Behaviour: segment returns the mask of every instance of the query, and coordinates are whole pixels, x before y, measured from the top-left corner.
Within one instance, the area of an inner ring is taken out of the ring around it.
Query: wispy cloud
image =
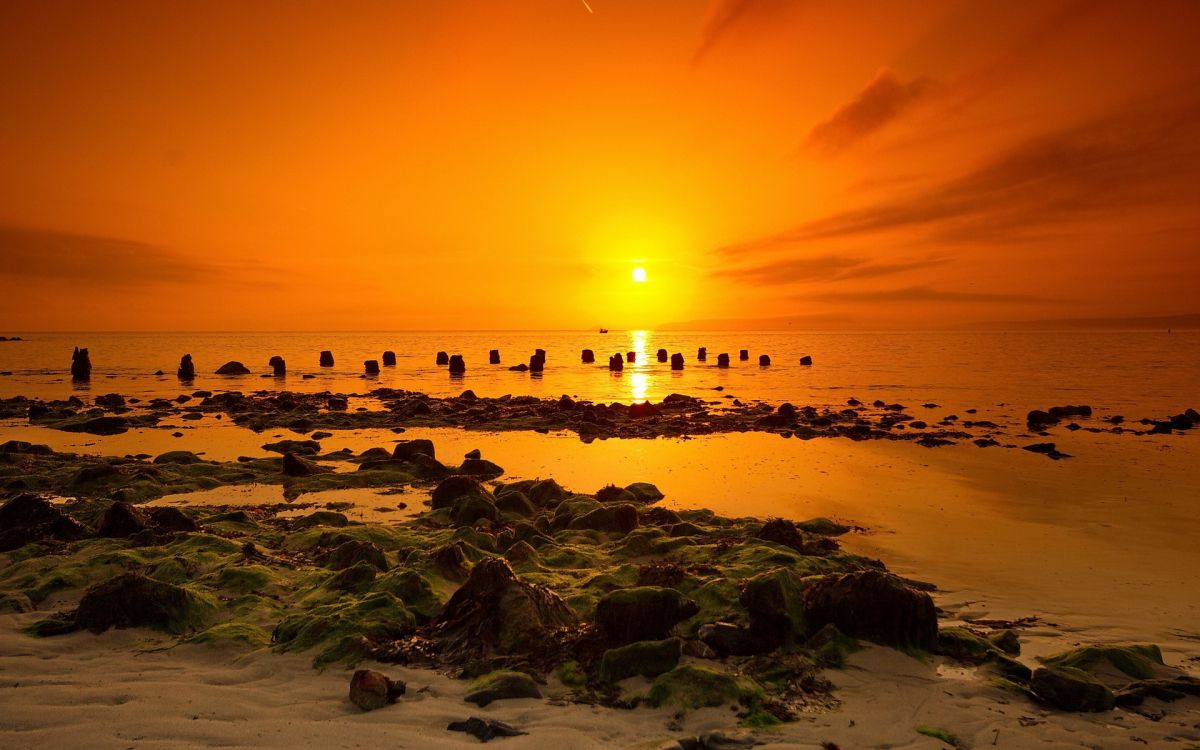
[[[0,266],[0,276],[17,279],[55,281],[88,281],[106,284],[135,285],[164,282],[194,282],[199,274],[213,274],[216,269],[207,264],[174,254],[155,245],[127,239],[72,233],[57,230],[0,225],[0,255],[5,260]]]
[[[847,255],[830,254],[814,257],[790,257],[748,267],[719,270],[716,276],[735,279],[740,282],[763,286],[782,285],[804,282],[849,280],[890,276],[942,264],[946,260],[939,258],[930,258],[884,262],[878,262]]]
[[[848,149],[903,115],[937,88],[936,82],[927,77],[920,77],[905,83],[892,70],[884,68],[877,73],[874,79],[849,102],[841,107],[827,120],[814,127],[807,138],[806,144],[809,148],[827,155],[834,155]]]
[[[1032,295],[1013,293],[972,292],[941,290],[923,286],[910,286],[901,288],[883,290],[826,292],[809,295],[803,295],[802,299],[830,302],[892,302],[896,303],[915,302],[950,302],[973,303],[983,302],[1021,304],[1046,303],[1053,300]]]
[[[697,63],[702,60],[729,30],[733,27],[753,9],[761,4],[760,0],[710,0],[708,8],[701,33],[701,37],[693,56],[693,64]]]

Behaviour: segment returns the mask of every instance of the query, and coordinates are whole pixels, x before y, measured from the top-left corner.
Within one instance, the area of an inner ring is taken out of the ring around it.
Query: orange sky
[[[1164,315],[1200,312],[1200,2],[950,2],[588,0],[493,0],[489,2],[67,2],[14,0],[0,4],[0,322],[7,329],[352,329],[649,327],[684,322],[811,328],[932,327],[1002,320]],[[634,285],[629,274],[640,265],[650,281]]]

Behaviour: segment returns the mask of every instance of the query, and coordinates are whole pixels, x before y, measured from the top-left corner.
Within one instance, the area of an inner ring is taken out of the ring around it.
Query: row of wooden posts
[[[71,371],[74,380],[89,380],[91,371],[91,365],[87,349],[76,348],[73,354]],[[446,366],[451,374],[463,374],[467,368],[462,354],[449,355],[446,351],[439,351],[436,356],[436,365]],[[509,369],[533,372],[543,372],[546,360],[546,351],[538,348],[530,358],[528,365],[521,364]],[[684,370],[685,359],[682,353],[668,354],[667,350],[661,348],[656,351],[657,362],[664,363],[670,361],[671,370]],[[635,363],[637,354],[634,350],[623,354],[617,353],[609,357],[609,370],[622,371],[626,363]],[[196,373],[191,354],[184,354],[176,374],[183,380],[193,380]],[[217,370],[217,374],[228,375],[249,374],[249,370],[240,362],[230,361]],[[285,376],[287,371],[283,357],[274,356],[267,362],[275,376]],[[335,366],[332,351],[324,350],[319,355],[319,366],[325,368]],[[364,360],[364,372],[369,375],[380,373],[380,360]],[[396,366],[396,353],[390,350],[382,353],[382,366]],[[595,355],[592,349],[582,349],[581,360],[585,365],[595,363]],[[730,367],[730,354],[720,352],[717,356],[717,367],[724,368]],[[501,364],[500,350],[492,348],[489,352],[489,365]],[[770,355],[762,354],[758,359],[760,367],[771,366]],[[707,348],[699,347],[696,359],[701,362],[707,361]],[[739,359],[744,362],[750,359],[749,349],[742,349],[739,353]],[[812,358],[806,355],[800,358],[800,365],[812,366]]]

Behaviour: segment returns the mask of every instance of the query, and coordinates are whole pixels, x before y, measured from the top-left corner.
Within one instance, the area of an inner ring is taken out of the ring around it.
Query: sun
[[[647,273],[645,269],[641,267],[635,267],[632,272],[632,280],[637,283],[645,283],[647,280]]]

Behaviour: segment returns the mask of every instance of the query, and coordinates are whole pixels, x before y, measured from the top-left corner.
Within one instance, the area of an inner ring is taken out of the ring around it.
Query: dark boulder
[[[272,374],[276,377],[281,377],[286,376],[287,370],[285,361],[280,355],[276,355],[269,358],[268,365],[272,370]]]
[[[581,359],[582,363],[587,364],[595,363],[595,356],[593,350],[589,349],[583,349],[581,355]]]
[[[71,373],[73,380],[80,381],[85,381],[90,379],[92,366],[90,360],[88,348],[83,348],[75,347],[72,357]]]
[[[217,375],[231,376],[244,375],[250,374],[250,370],[245,365],[238,361],[229,361],[216,370]]]
[[[100,537],[117,538],[129,538],[144,531],[153,525],[151,519],[144,511],[125,502],[114,502],[103,513],[97,525],[96,535]]]
[[[380,372],[380,366],[378,360],[364,360],[364,373],[368,375],[378,375]]]
[[[765,367],[771,365],[771,360],[769,355],[764,354],[759,356],[759,365]]]
[[[484,707],[498,700],[528,698],[539,699],[543,697],[535,681],[528,675],[522,672],[502,671],[486,675],[477,681],[468,694],[464,696],[464,701]]]
[[[394,351],[389,350],[382,353],[382,362],[383,366],[391,367],[396,366],[397,359]]]
[[[489,364],[496,365],[501,364],[501,360],[500,351],[497,349],[490,349],[489,352]]]
[[[805,355],[800,358],[799,364],[803,366],[811,366],[813,363],[812,357],[808,355]]]
[[[111,393],[94,397],[94,402],[97,406],[112,410],[119,409],[123,409],[126,405],[126,400],[119,394]]]
[[[619,590],[607,595],[598,602],[595,615],[595,623],[608,642],[618,646],[639,641],[666,639],[675,625],[700,611],[696,603],[673,589],[646,586]]]
[[[699,640],[718,654],[722,656],[749,656],[760,652],[762,645],[748,628],[725,622],[703,624],[697,631],[697,636]]]
[[[448,369],[451,374],[461,374],[465,373],[466,369],[465,361],[462,355],[457,354],[450,357],[448,364]]]
[[[728,368],[730,365],[730,357],[728,353],[719,353],[717,360],[717,366],[723,368]]]
[[[318,562],[331,570],[343,570],[362,563],[371,565],[384,573],[389,569],[385,554],[381,548],[370,542],[355,540],[349,540],[317,556]]]
[[[435,510],[452,507],[460,499],[466,497],[480,498],[495,506],[495,498],[492,493],[481,484],[475,477],[464,475],[453,475],[443,480],[431,493],[431,508]]]
[[[684,356],[680,353],[676,353],[671,356],[670,361],[672,370],[684,370]]]
[[[529,366],[529,372],[543,372],[545,364],[545,359],[544,355],[535,354],[530,357]]]
[[[346,411],[348,408],[348,400],[343,397],[329,397],[327,400],[327,408],[331,411]]]
[[[75,623],[80,628],[99,633],[111,628],[150,627],[178,634],[200,628],[214,607],[186,588],[153,580],[136,573],[126,573],[88,588],[84,594],[75,613]]]
[[[393,458],[404,460],[410,459],[417,455],[422,455],[432,458],[436,458],[435,447],[433,441],[426,439],[413,439],[397,442],[392,452]]]
[[[184,354],[181,359],[177,372],[177,377],[181,380],[193,380],[195,377],[195,367],[190,354]]]
[[[553,632],[577,622],[574,613],[559,596],[544,586],[528,583],[519,579],[504,559],[488,557],[476,564],[463,584],[451,597],[442,611],[429,625],[426,634],[446,662],[460,664],[491,657],[519,658],[544,650]]]
[[[406,684],[399,680],[393,680],[382,673],[371,669],[359,669],[354,672],[351,680],[349,690],[349,700],[364,711],[374,710],[393,703],[406,692]]]
[[[77,422],[69,422],[58,426],[61,431],[101,435],[115,435],[127,432],[130,425],[129,420],[122,416],[99,416]]]
[[[329,470],[311,461],[301,458],[292,452],[288,452],[283,455],[281,470],[285,476],[294,477],[304,477],[311,476],[317,473],[323,473]]]
[[[503,468],[491,461],[480,458],[470,458],[464,460],[459,469],[461,473],[475,476],[490,477],[496,477],[502,475],[504,472]]]
[[[760,653],[801,640],[805,634],[805,623],[803,599],[804,594],[796,576],[789,570],[782,568],[759,574],[744,583],[739,601],[749,614],[749,631],[755,643],[754,649]]]
[[[1111,690],[1088,673],[1080,669],[1069,667],[1043,667],[1035,670],[1030,683],[1030,688],[1036,697],[1048,704],[1062,710],[1084,712],[1097,712],[1111,710],[1115,705],[1115,695]]]
[[[776,543],[790,548],[805,556],[825,556],[837,550],[838,546],[837,542],[827,537],[808,533],[803,531],[792,521],[785,519],[769,519],[755,536],[760,539]]]
[[[1049,426],[1052,426],[1058,423],[1059,419],[1045,411],[1039,410],[1033,410],[1027,413],[1027,425],[1030,430],[1036,431],[1040,431]]]
[[[916,590],[894,575],[876,570],[865,570],[850,573],[827,575],[808,586],[804,591],[803,602],[807,627],[813,632],[830,622],[848,635],[895,647],[914,647],[932,651],[937,645],[937,609],[928,593]]]
[[[643,641],[611,649],[604,653],[600,663],[599,676],[603,682],[612,683],[638,675],[650,678],[656,677],[675,668],[678,664],[681,656],[683,643],[679,638],[671,638],[660,641]]]
[[[319,357],[319,367],[334,367],[334,358],[331,351],[321,351]]]
[[[440,366],[448,366],[450,359],[448,353],[444,351],[438,351],[436,357],[436,364]]]
[[[88,529],[80,523],[54,506],[43,498],[30,494],[21,494],[0,505],[0,552],[16,549],[30,543],[50,539],[61,541],[73,541],[88,536]]]
[[[1069,418],[1082,417],[1084,418],[1092,416],[1092,407],[1089,405],[1066,405],[1051,407],[1047,410],[1050,416],[1058,420]]]
[[[183,532],[187,533],[199,531],[199,524],[181,510],[174,507],[166,506],[146,509],[152,524],[159,530],[167,532]]]
[[[626,534],[638,527],[638,516],[636,507],[630,504],[617,504],[600,507],[576,517],[570,521],[568,528],[575,529],[584,529],[621,534]]]

